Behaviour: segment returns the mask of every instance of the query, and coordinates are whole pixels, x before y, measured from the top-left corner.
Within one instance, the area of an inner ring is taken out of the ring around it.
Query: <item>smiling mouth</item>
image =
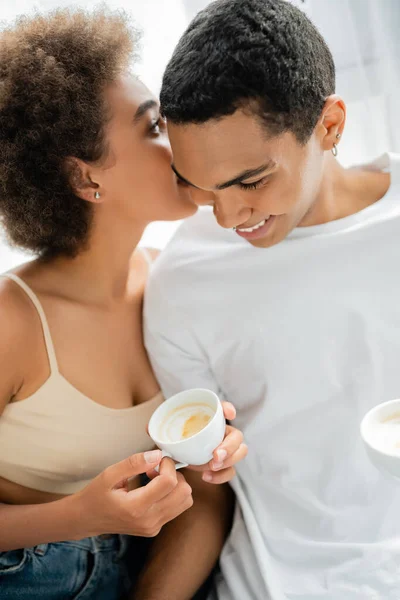
[[[242,227],[234,227],[234,230],[243,233],[250,233],[264,226],[269,219],[271,215],[270,215],[258,223],[251,227],[244,228]]]

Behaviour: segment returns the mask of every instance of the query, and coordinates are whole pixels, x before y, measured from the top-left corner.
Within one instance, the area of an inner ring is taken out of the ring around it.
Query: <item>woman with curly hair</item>
[[[171,169],[171,152],[157,100],[128,70],[137,45],[137,34],[123,15],[102,10],[90,14],[80,10],[62,11],[21,19],[0,33],[0,216],[10,242],[35,254],[36,259],[3,276],[0,282],[0,580],[1,599],[119,598],[129,589],[139,556],[128,564],[128,551],[134,536],[154,537],[168,521],[153,547],[155,557],[163,547],[164,565],[172,577],[164,577],[165,587],[179,568],[179,598],[190,598],[207,577],[217,559],[229,525],[230,493],[225,485],[211,486],[206,482],[225,483],[234,475],[233,465],[247,453],[240,432],[230,427],[212,462],[199,472],[176,473],[173,463],[154,450],[145,425],[162,398],[143,345],[141,314],[143,292],[149,268],[149,254],[136,249],[145,227],[152,221],[181,219],[196,212],[186,188],[179,185]],[[160,474],[140,488],[139,475],[153,470],[161,461]],[[136,587],[135,598],[150,598],[145,575]],[[225,405],[226,417],[234,417],[233,406]]]

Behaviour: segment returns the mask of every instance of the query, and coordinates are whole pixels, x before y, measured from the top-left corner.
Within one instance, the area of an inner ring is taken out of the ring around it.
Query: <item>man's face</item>
[[[232,115],[200,124],[177,125],[173,123],[167,124],[174,157],[173,167],[179,177],[189,184],[193,201],[199,205],[212,205],[217,222],[224,228],[237,228],[235,232],[257,247],[269,247],[282,241],[290,231],[301,223],[311,210],[316,199],[322,178],[324,153],[315,131],[306,145],[299,144],[293,134],[288,132],[271,138],[257,117],[239,110]]]

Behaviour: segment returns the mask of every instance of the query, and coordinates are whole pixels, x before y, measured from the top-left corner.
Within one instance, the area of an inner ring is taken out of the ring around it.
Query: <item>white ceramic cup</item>
[[[378,405],[369,411],[362,420],[360,427],[360,432],[369,457],[372,463],[382,472],[400,480],[400,399],[396,399]]]
[[[150,436],[158,447],[162,450],[163,455],[171,458],[178,463],[176,469],[191,465],[202,465],[208,463],[213,457],[213,452],[221,443],[225,437],[226,423],[221,402],[215,393],[206,389],[192,389],[181,392],[162,403],[152,415],[148,427]],[[182,438],[183,428],[188,419],[199,412],[199,408],[211,418],[205,427],[190,437]]]

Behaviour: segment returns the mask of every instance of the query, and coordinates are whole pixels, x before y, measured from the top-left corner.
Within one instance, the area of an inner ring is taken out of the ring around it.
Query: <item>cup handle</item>
[[[176,470],[187,467],[188,465],[188,463],[180,462],[176,462],[175,465]],[[170,453],[167,452],[163,450],[162,453],[162,458],[168,457],[174,460]],[[157,472],[159,472],[159,464],[154,470]]]

